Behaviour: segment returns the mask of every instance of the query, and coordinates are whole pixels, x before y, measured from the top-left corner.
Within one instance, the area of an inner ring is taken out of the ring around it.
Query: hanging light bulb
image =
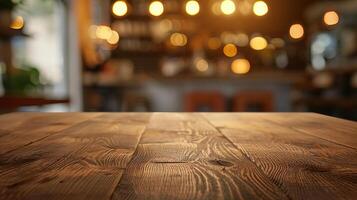
[[[170,37],[170,41],[173,46],[183,47],[184,46],[187,44],[187,40],[188,40],[186,35],[182,33],[173,33]]]
[[[238,52],[236,46],[233,44],[226,44],[223,49],[224,56],[225,54],[228,57],[232,57],[236,56]]]
[[[267,4],[263,1],[258,1],[254,3],[253,7],[253,11],[255,15],[259,16],[263,16],[267,14],[268,12],[268,8]]]
[[[196,69],[201,72],[204,72],[208,70],[209,66],[208,62],[204,59],[200,58],[202,59],[198,59],[195,63]]]
[[[95,34],[96,38],[106,40],[111,37],[112,33],[112,31],[110,27],[103,25],[99,26],[96,29],[96,30]]]
[[[239,58],[241,59],[237,59],[232,62],[231,67],[232,72],[236,74],[245,74],[249,72],[251,67],[250,64],[250,63],[247,59]]]
[[[164,6],[162,2],[158,1],[154,1],[150,3],[149,7],[149,11],[151,15],[155,16],[159,16],[163,14],[164,10]]]
[[[324,22],[325,24],[330,26],[338,24],[339,20],[339,18],[338,14],[334,11],[328,11],[330,12],[326,12],[324,15]]]
[[[19,16],[17,16],[12,22],[10,26],[10,28],[15,29],[19,29],[23,28],[24,24],[24,22],[23,17]]]
[[[267,46],[267,41],[264,37],[258,36],[254,37],[250,40],[250,45],[252,49],[257,50],[262,50],[266,48]]]
[[[200,10],[200,6],[198,2],[194,0],[191,0],[187,2],[185,6],[186,13],[192,16],[196,15],[198,14]]]
[[[221,3],[220,8],[223,14],[228,15],[230,15],[234,13],[236,9],[236,7],[235,3],[231,0],[223,0]]]
[[[114,45],[118,43],[120,38],[118,32],[117,32],[113,30],[111,31],[111,35],[108,39],[107,37],[107,42],[112,45]]]
[[[295,39],[299,39],[303,37],[304,33],[304,29],[302,25],[300,24],[294,24],[292,25],[291,26],[289,32],[291,38]]]
[[[112,9],[113,14],[117,16],[122,16],[126,15],[128,11],[128,7],[126,2],[122,0],[118,0],[120,1],[117,1],[113,4]]]

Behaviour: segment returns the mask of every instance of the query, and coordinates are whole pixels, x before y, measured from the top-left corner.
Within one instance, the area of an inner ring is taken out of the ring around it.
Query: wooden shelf
[[[29,37],[29,35],[25,33],[24,33],[22,29],[14,29],[8,28],[10,29],[4,29],[6,30],[0,29],[0,39],[11,39],[9,38],[20,36],[25,37]]]
[[[24,106],[40,106],[52,104],[66,104],[70,102],[71,101],[67,98],[59,99],[52,98],[34,97],[27,97],[7,96],[2,96],[4,97],[0,97],[0,109],[4,109],[8,110],[11,109],[15,109]]]

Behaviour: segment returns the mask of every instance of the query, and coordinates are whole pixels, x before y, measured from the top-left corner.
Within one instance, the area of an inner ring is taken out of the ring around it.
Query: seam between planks
[[[317,138],[328,142],[333,144],[338,145],[343,147],[348,148],[355,150],[357,150],[357,148],[355,148],[351,146],[339,143],[339,142],[328,139],[308,133],[307,131],[297,129],[297,128],[291,126],[287,126],[287,128],[291,129],[302,134],[303,134]],[[282,126],[282,124],[263,118],[262,120],[266,121],[267,122],[272,123],[279,126]]]
[[[292,200],[294,198],[291,198],[289,194],[282,188],[277,184],[276,185],[275,181],[270,178],[260,167],[260,166],[255,163],[243,150],[237,147],[237,145],[235,145],[233,141],[228,138],[225,134],[220,131],[220,129],[215,126],[202,114],[199,115],[218,132],[229,142],[233,145],[234,149],[235,148],[242,153],[243,156],[247,158],[250,162],[252,162],[254,166],[256,166],[259,171],[266,176],[266,178],[270,180],[283,194],[285,194],[288,199]]]
[[[151,114],[143,130],[140,135],[139,139],[135,147],[135,149],[130,158],[130,159],[126,165],[125,168],[120,168],[124,170],[118,182],[113,188],[113,190],[112,190],[110,195],[109,200],[113,199],[113,196],[116,190],[120,184],[124,175],[126,172],[127,166],[130,164],[137,152],[137,148],[140,143],[142,139],[143,134],[146,132],[148,124],[149,124],[153,115],[154,114]]]
[[[43,137],[29,142],[23,145],[17,147],[13,149],[7,151],[1,154],[0,153],[0,157],[4,155],[20,149],[27,146],[34,144],[46,139],[47,138],[60,133],[75,126],[80,125],[80,124],[88,122],[89,120],[93,120],[93,119],[103,115],[99,115],[97,116],[93,116],[93,118],[87,119],[81,122],[79,122],[75,124],[69,126],[61,130],[56,131],[50,134]]]

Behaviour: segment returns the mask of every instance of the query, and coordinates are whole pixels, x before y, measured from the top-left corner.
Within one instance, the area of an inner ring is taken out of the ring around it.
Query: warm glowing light
[[[246,59],[237,59],[233,61],[231,65],[231,69],[233,73],[238,74],[245,74],[249,72],[250,70],[250,64],[248,60]]]
[[[149,11],[151,15],[155,16],[159,16],[163,14],[164,10],[164,7],[162,2],[158,1],[152,1],[154,2],[150,3],[149,7]]]
[[[111,35],[107,40],[107,42],[112,45],[114,45],[118,43],[119,41],[119,37],[120,39],[118,32],[117,32],[113,30],[111,31]]]
[[[325,24],[330,26],[338,24],[339,20],[339,18],[338,14],[334,11],[328,11],[330,12],[326,12],[324,15],[324,22]]]
[[[300,24],[294,24],[292,25],[291,26],[289,32],[291,38],[295,39],[299,39],[303,37],[304,33],[304,29],[302,25]]]
[[[263,16],[267,14],[268,12],[268,8],[267,4],[263,1],[258,1],[254,3],[253,7],[253,11],[255,15],[259,16]]]
[[[24,24],[24,21],[22,17],[21,16],[17,16],[12,22],[10,26],[10,28],[15,29],[19,29],[23,28]]]
[[[198,2],[194,0],[191,0],[187,2],[185,7],[186,13],[193,16],[193,15],[197,15],[198,14],[200,10],[200,6]]]
[[[228,44],[226,45],[225,45],[223,49],[223,53],[228,57],[232,57],[236,56],[238,51],[237,50],[236,46],[233,44]]]
[[[112,32],[111,28],[107,26],[101,25],[102,26],[98,26],[96,30],[95,34],[97,38],[106,40],[110,38],[112,34]]]
[[[209,38],[207,45],[209,49],[216,50],[220,48],[221,44],[221,42],[219,38],[213,37],[211,38]]]
[[[257,37],[253,37],[250,41],[250,45],[252,49],[253,48],[255,50],[262,50],[266,48],[268,44],[267,43],[266,39],[265,38],[260,36],[255,36]]]
[[[197,59],[196,65],[196,69],[201,72],[204,72],[208,70],[209,65],[207,61],[203,59],[199,59],[198,61]]]
[[[117,1],[113,4],[112,9],[113,14],[117,16],[122,16],[126,15],[128,11],[128,7],[126,2],[121,0]]]
[[[213,14],[217,15],[221,15],[222,13],[220,8],[221,4],[219,1],[217,1],[213,3],[211,9],[213,13]]]
[[[223,14],[228,15],[230,15],[234,13],[236,9],[235,3],[231,0],[223,0],[221,3],[220,8]]]
[[[172,21],[168,19],[163,19],[165,20],[161,20],[159,24],[160,29],[166,32],[167,31],[169,31],[173,29],[173,25]]]
[[[170,41],[173,46],[179,46],[181,47],[186,45],[187,43],[187,36],[185,34],[179,33],[173,33],[170,37]]]

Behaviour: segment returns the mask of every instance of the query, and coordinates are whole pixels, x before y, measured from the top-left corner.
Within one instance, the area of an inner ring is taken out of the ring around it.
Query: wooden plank
[[[293,129],[288,126],[284,126],[274,122],[274,120],[268,121],[264,119],[272,115],[252,114],[245,114],[204,114],[205,117],[213,124],[248,157],[257,164],[266,175],[284,190],[289,197],[293,199],[354,199],[357,195],[357,152],[353,149],[349,148],[312,136],[302,133]],[[288,117],[293,116],[284,114],[284,117]]]
[[[26,146],[8,153],[0,158],[0,193],[1,199],[109,199],[134,151],[149,118],[151,114],[125,114],[105,114],[94,118],[61,131],[38,142]]]
[[[35,112],[31,113],[27,112],[23,113],[16,112],[12,113],[2,114],[0,116],[0,125],[1,130],[11,130],[15,128],[26,121],[30,120],[29,119],[29,117],[34,117],[39,116],[44,114],[42,113],[37,113]]]
[[[272,120],[282,125],[287,126],[299,131],[340,144],[356,149],[357,149],[357,123],[350,121],[327,116],[313,113],[305,113],[301,114],[260,114],[259,116],[263,117],[267,120]]]
[[[152,117],[133,158],[114,193],[112,199],[232,199],[288,199],[288,197],[271,181],[249,160],[230,142],[204,119],[200,116],[196,114],[162,113],[155,113]]]
[[[34,113],[11,113],[0,117],[0,155],[5,153],[48,137],[48,136],[65,129],[77,123],[83,122],[96,116],[100,115],[100,113]]]

